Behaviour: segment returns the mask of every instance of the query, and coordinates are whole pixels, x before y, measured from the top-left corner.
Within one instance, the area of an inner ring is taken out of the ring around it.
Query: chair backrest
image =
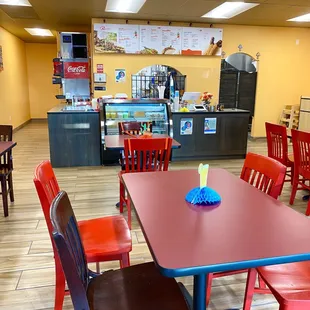
[[[3,142],[12,141],[13,135],[13,127],[10,125],[0,125],[0,141]]]
[[[125,139],[124,142],[125,169],[125,173],[134,172],[161,171],[167,171],[168,169],[171,151],[172,143],[172,138],[155,138],[143,139],[133,138],[131,139]]]
[[[269,123],[265,123],[267,139],[268,153],[268,157],[272,158],[279,161],[280,162],[285,165],[287,165],[288,159],[288,150],[287,133],[287,129],[285,126],[274,124]]]
[[[51,222],[50,215],[50,207],[52,202],[57,195],[60,191],[60,189],[52,167],[50,161],[44,161],[38,165],[35,170],[34,177],[34,182],[40,202],[48,228],[48,229],[53,246],[54,248],[54,243],[52,235],[53,229]]]
[[[250,153],[248,153],[246,157],[240,178],[264,192],[277,200],[281,193],[286,173],[286,166],[274,159],[261,155]]]
[[[10,125],[0,125],[0,140],[1,142],[5,142],[12,141],[13,135],[13,127]],[[1,168],[6,168],[10,170],[13,169],[12,155],[12,151],[10,149],[10,151],[5,153],[5,154],[0,157],[0,164]]]
[[[119,135],[123,135],[127,133],[134,135],[139,135],[140,132],[143,125],[146,125],[147,131],[152,132],[152,123],[148,122],[140,123],[142,122],[119,122],[118,125],[119,131]]]
[[[67,193],[63,191],[61,191],[52,202],[51,209],[51,218],[53,229],[53,236],[61,262],[64,271],[74,307],[75,310],[89,309],[89,305],[87,299],[86,292],[89,281],[89,276],[86,258],[82,242],[79,233],[77,222],[70,202]]]
[[[297,172],[304,177],[308,179],[310,179],[310,133],[304,132],[297,130],[292,129],[292,140],[293,144],[294,162],[295,171]]]

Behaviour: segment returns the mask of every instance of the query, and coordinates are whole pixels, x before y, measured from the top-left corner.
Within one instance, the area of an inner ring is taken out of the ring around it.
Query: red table
[[[199,185],[199,176],[197,170],[190,170],[128,174],[124,174],[123,179],[136,211],[142,229],[153,257],[162,274],[169,277],[194,276],[194,310],[201,310],[206,308],[206,274],[209,273],[250,268],[267,265],[310,260],[310,223],[308,218],[263,193],[237,177],[222,169],[211,169],[209,175],[208,186],[216,190],[222,198],[222,202],[218,207],[198,209],[187,203],[184,198],[189,190]]]
[[[115,150],[123,150],[124,148],[124,140],[126,139],[130,139],[135,138],[128,135],[106,135],[104,139],[105,139],[105,143],[106,149]],[[172,145],[172,149],[179,148],[181,147],[181,144],[178,142],[174,140],[173,139]],[[167,135],[157,134],[153,134],[153,137],[156,138],[165,138],[170,137]]]
[[[0,142],[0,156],[4,155],[5,153],[9,151],[14,147],[16,146],[16,143],[14,142],[8,141],[10,142]]]

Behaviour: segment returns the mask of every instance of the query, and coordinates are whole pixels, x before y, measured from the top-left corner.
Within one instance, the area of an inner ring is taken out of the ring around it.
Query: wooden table
[[[0,142],[0,156],[4,155],[5,153],[9,151],[14,147],[15,147],[17,143],[9,141],[10,142]]]
[[[269,265],[310,260],[310,226],[309,219],[278,201],[272,198],[226,171],[222,169],[210,169],[208,185],[220,194],[222,201],[218,207],[206,207],[202,209],[196,208],[186,202],[184,198],[189,190],[199,185],[199,176],[196,170],[126,174],[122,176],[126,187],[136,211],[143,232],[155,262],[163,275],[170,277],[194,276],[194,310],[206,310],[206,274],[231,270],[237,270]]]
[[[106,135],[104,139],[105,139],[105,146],[107,150],[123,150],[124,148],[124,140],[126,139],[130,139],[135,138],[127,135],[126,135]],[[173,139],[172,145],[172,149],[177,149],[181,147],[181,144],[178,142],[174,140]],[[165,138],[169,137],[168,135],[156,134],[154,134],[153,137],[156,138]]]

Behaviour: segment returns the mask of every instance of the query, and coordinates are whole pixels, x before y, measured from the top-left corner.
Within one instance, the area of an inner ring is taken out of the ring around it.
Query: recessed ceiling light
[[[227,19],[231,18],[244,12],[250,9],[259,5],[259,3],[254,3],[234,2],[225,2],[219,6],[202,16],[202,17],[206,18]]]
[[[124,13],[137,13],[142,7],[145,4],[146,0],[108,0],[107,3],[105,11],[107,12]]]
[[[47,29],[35,28],[26,28],[24,29],[32,35],[35,36],[49,36],[47,37],[53,36],[52,32],[51,31]]]
[[[300,16],[287,20],[287,21],[302,22],[310,22],[310,13],[308,14],[307,14]]]
[[[28,0],[0,0],[0,5],[4,5],[19,6],[32,6],[29,2]]]

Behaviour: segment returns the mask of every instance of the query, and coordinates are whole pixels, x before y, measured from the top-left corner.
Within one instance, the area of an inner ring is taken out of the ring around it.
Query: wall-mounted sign
[[[106,91],[106,87],[104,86],[95,86],[94,89],[96,91]]]
[[[3,64],[3,57],[2,46],[0,46],[0,72],[3,71],[4,67]]]
[[[94,82],[97,83],[106,83],[106,74],[104,73],[94,73]]]
[[[113,53],[136,54],[141,54],[156,55],[160,54],[179,55],[195,55],[220,56],[222,52],[222,44],[223,30],[214,28],[179,27],[148,25],[128,25],[106,24],[94,24],[94,49],[96,53]]]
[[[204,127],[204,134],[216,134],[217,123],[217,119],[215,118],[205,118]]]
[[[193,118],[181,118],[180,125],[180,134],[183,135],[192,135],[193,131]]]
[[[88,62],[64,62],[64,78],[67,79],[88,79],[89,77],[89,66]]]
[[[103,64],[97,64],[96,68],[97,66],[97,73],[104,73],[104,68]]]
[[[126,70],[124,69],[115,69],[115,82],[119,83],[123,83],[126,82]]]

